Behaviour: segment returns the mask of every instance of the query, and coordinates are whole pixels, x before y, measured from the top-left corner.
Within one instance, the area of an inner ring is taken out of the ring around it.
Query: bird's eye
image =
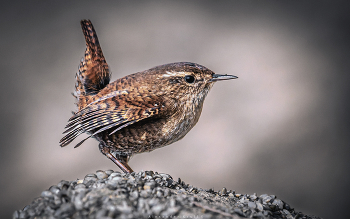
[[[196,80],[195,79],[192,75],[186,75],[185,77],[185,81],[188,83],[192,83]]]

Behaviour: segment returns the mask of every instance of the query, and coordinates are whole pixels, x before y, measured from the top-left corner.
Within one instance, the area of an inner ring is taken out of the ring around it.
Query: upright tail
[[[109,68],[105,59],[103,55],[102,50],[99,43],[97,35],[92,24],[90,20],[82,20],[81,25],[85,39],[86,43],[86,48],[84,58],[81,60],[78,73],[76,74],[76,78],[75,91],[73,95],[77,98],[77,105],[79,110],[85,107],[87,102],[91,96],[96,94],[110,83],[110,73]]]

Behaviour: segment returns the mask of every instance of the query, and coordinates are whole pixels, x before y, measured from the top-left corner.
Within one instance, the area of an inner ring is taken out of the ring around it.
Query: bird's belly
[[[96,136],[99,141],[103,141],[105,144],[118,152],[130,155],[137,153],[148,152],[153,150],[170,144],[179,140],[185,136],[188,132],[194,125],[181,121],[182,122],[177,121],[175,122],[169,118],[164,119],[160,118],[151,120],[146,119],[124,128],[116,132],[111,135],[108,134],[114,131],[112,129],[104,132]]]

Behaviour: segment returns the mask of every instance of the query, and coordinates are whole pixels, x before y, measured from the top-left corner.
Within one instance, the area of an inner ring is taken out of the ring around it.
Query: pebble
[[[112,170],[107,170],[105,171],[104,171],[108,176],[113,173],[115,172]]]
[[[87,174],[83,180],[70,181],[62,180],[56,185],[51,186],[48,190],[43,191],[40,196],[21,210],[18,210],[13,213],[13,219],[22,218],[100,218],[106,219],[109,218],[238,218],[242,217],[257,218],[317,219],[318,217],[306,215],[293,209],[286,203],[279,199],[274,195],[263,194],[259,196],[254,193],[253,195],[239,194],[234,191],[223,188],[217,192],[212,189],[203,189],[187,184],[179,178],[175,181],[169,174],[150,171],[141,171],[137,173],[128,174],[107,170],[105,171],[99,170],[94,174]]]
[[[262,199],[263,203],[265,203],[265,204],[270,202],[274,199],[270,196],[266,195],[264,195]]]
[[[248,202],[248,207],[254,209],[258,206],[253,202]]]
[[[250,196],[250,199],[253,201],[257,199],[256,193],[254,193],[254,194]]]
[[[86,185],[84,184],[77,184],[74,189],[79,192],[80,191],[81,191],[86,189]]]
[[[151,210],[154,215],[159,215],[164,208],[166,206],[160,205],[157,205],[153,206]]]
[[[84,184],[88,184],[89,181],[94,181],[92,182],[97,181],[97,176],[94,174],[87,174],[84,178],[83,184],[84,182]]]
[[[149,190],[154,189],[154,188],[156,184],[153,180],[153,182],[151,181],[146,183],[145,183],[143,188],[146,190]]]
[[[48,191],[43,191],[41,194],[42,197],[48,198],[52,197],[53,199],[53,195],[52,192]]]
[[[104,179],[108,177],[108,174],[105,173],[105,171],[99,170],[97,172],[96,170],[96,175],[98,179]]]
[[[220,195],[226,195],[227,191],[228,190],[224,187],[221,191]]]
[[[263,211],[263,205],[261,203],[257,202],[256,201],[257,208],[259,211]]]
[[[51,192],[56,195],[60,193],[61,190],[57,187],[59,186],[54,185],[50,187],[49,190]]]
[[[118,172],[114,172],[110,174],[108,178],[111,179],[117,176],[120,176],[120,173]]]
[[[60,188],[62,190],[67,190],[69,188],[70,184],[70,182],[63,180],[61,181],[57,184],[58,188]]]
[[[278,206],[279,209],[282,210],[284,205],[282,201],[279,199],[273,199],[275,200],[271,203],[274,205]]]

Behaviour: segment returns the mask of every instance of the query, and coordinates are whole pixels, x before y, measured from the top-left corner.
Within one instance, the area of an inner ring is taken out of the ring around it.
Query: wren
[[[93,137],[99,141],[99,150],[110,159],[125,173],[133,172],[128,163],[130,157],[134,154],[150,151],[168,145],[181,139],[194,127],[200,116],[205,98],[213,84],[218,81],[238,78],[232,75],[219,75],[201,65],[189,62],[181,62],[162,65],[140,72],[129,75],[110,83],[111,73],[103,54],[94,28],[90,20],[81,20],[81,26],[85,37],[86,45],[85,54],[81,61],[76,78],[75,91],[72,95],[76,97],[78,109],[69,120],[64,133],[66,135],[59,141],[62,147],[66,146],[82,133],[87,133],[88,137],[83,140],[74,147],[80,146],[86,139]]]

